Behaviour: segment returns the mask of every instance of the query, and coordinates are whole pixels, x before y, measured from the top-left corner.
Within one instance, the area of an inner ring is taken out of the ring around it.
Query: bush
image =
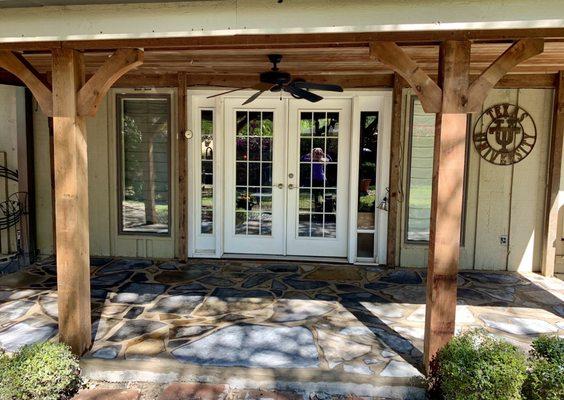
[[[78,360],[66,345],[48,342],[23,347],[22,349],[11,357],[0,355],[0,400],[55,400],[71,398],[81,385],[81,381]]]
[[[564,339],[554,336],[541,336],[533,341],[529,369],[527,377],[523,387],[523,397],[528,400],[559,400],[564,399]]]
[[[430,393],[433,398],[441,398],[449,400],[510,400],[521,399],[521,388],[526,376],[526,357],[517,347],[500,339],[490,336],[483,328],[467,332],[455,337],[444,347],[437,354],[431,363],[429,377]]]

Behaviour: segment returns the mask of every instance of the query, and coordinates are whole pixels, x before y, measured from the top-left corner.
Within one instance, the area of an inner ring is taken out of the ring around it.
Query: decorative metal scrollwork
[[[501,165],[509,165],[517,163],[526,158],[532,151],[536,142],[537,133],[536,124],[528,112],[517,105],[506,103],[494,105],[490,107],[482,113],[474,125],[473,138],[474,145],[481,157],[492,164]]]

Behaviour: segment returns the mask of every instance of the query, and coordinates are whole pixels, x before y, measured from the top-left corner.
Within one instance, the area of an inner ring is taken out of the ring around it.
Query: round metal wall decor
[[[531,152],[536,142],[537,132],[535,122],[527,111],[517,105],[506,103],[492,106],[483,112],[475,123],[473,133],[473,139],[474,145],[481,157],[492,164],[501,165],[509,165],[517,163],[526,158]]]

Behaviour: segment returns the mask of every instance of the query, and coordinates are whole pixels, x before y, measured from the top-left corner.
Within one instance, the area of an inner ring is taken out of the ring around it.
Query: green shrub
[[[429,377],[430,393],[433,398],[441,398],[449,400],[512,400],[521,399],[521,388],[526,376],[526,357],[518,348],[507,342],[491,336],[485,330],[479,329],[466,332],[453,338],[448,344],[439,351],[431,363]]]
[[[526,380],[523,386],[523,397],[528,400],[559,400],[564,399],[564,339],[557,336],[541,336],[533,341],[532,348],[530,355],[530,365]]]
[[[4,356],[0,359],[0,400],[55,400],[71,398],[81,385],[81,381],[78,360],[66,345],[48,342],[23,347],[19,352],[15,353],[12,357]]]

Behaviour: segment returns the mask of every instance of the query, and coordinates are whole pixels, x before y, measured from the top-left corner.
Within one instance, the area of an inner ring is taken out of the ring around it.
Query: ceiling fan
[[[318,102],[324,98],[308,90],[316,90],[338,92],[343,92],[343,88],[338,85],[308,82],[302,79],[293,79],[289,73],[279,70],[278,65],[282,59],[282,55],[278,54],[269,54],[268,59],[273,65],[270,71],[260,72],[260,83],[250,88],[259,90],[246,100],[243,105],[248,104],[257,99],[263,93],[267,91],[276,92],[280,92],[285,91],[297,99],[304,99],[313,102]],[[249,87],[242,87],[207,97],[212,98],[242,90],[249,89]]]

